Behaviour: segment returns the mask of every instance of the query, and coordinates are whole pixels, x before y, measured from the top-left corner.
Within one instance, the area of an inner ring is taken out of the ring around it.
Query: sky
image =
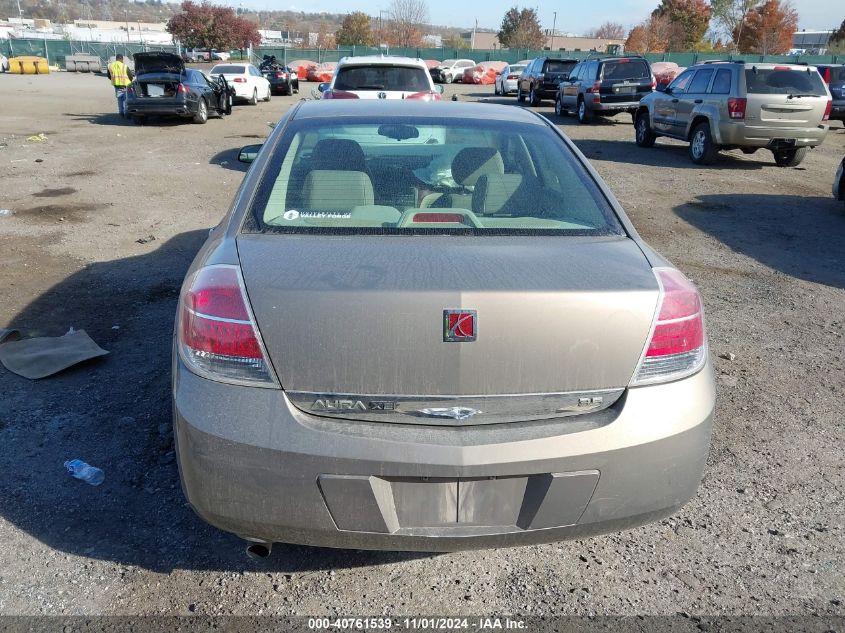
[[[580,34],[607,21],[618,22],[629,28],[644,20],[657,5],[660,0],[604,0],[600,2],[542,2],[535,0],[518,6],[533,7],[537,9],[543,28],[552,28],[553,22],[559,32]],[[454,4],[454,0],[427,0],[432,24],[470,29],[477,18],[479,28],[498,28],[506,11],[516,4],[518,0],[488,0]],[[391,0],[230,0],[222,2],[236,7],[240,5],[252,9],[287,10],[313,12],[347,13],[358,10],[377,16],[379,11],[388,9]],[[820,30],[837,27],[845,16],[841,8],[830,10],[833,5],[842,4],[828,0],[791,0],[799,15],[799,28],[810,30]],[[554,21],[555,10],[558,16]]]

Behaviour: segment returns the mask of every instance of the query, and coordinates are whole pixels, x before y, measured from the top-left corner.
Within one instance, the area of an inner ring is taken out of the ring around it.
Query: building
[[[545,50],[572,52],[584,51],[607,52],[608,45],[619,45],[620,49],[624,49],[624,40],[582,37],[556,32],[546,34]],[[477,30],[460,33],[461,38],[469,44],[470,48],[483,50],[496,49],[502,48],[498,40],[497,32],[490,30]]]
[[[830,30],[820,31],[813,31],[804,30],[793,33],[793,47],[790,54],[801,54],[822,55],[826,53],[829,41],[834,31]]]

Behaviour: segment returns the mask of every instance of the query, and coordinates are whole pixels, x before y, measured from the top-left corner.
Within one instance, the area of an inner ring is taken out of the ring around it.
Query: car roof
[[[467,119],[495,120],[505,122],[545,125],[545,119],[529,110],[506,105],[472,102],[452,102],[448,101],[430,102],[413,102],[406,100],[317,100],[313,101],[302,101],[292,114],[292,119],[305,119],[334,118],[340,116],[365,117],[377,120],[381,117],[398,117],[405,116],[418,118]]]
[[[419,58],[414,58],[398,56],[379,56],[367,56],[345,57],[338,62],[338,66],[351,65],[373,65],[396,66],[418,66],[427,69],[425,62]]]

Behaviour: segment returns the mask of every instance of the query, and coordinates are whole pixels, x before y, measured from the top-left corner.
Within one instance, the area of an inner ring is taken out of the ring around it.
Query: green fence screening
[[[252,50],[252,61],[260,62],[263,55],[275,55],[281,62],[305,59],[317,62],[337,62],[341,57],[385,54],[439,60],[454,58],[470,58],[477,62],[490,61],[502,61],[510,63],[545,55],[557,58],[581,59],[597,54],[586,51],[551,51],[524,49],[505,49],[483,50],[436,48],[400,48],[348,47],[333,49],[303,49],[263,46]],[[146,45],[135,43],[115,43],[33,39],[9,39],[0,41],[0,52],[8,57],[31,55],[46,57],[50,63],[64,67],[66,56],[81,53],[99,56],[104,65],[113,56],[119,53],[129,56],[136,52],[149,51],[177,52],[177,47],[173,45]],[[734,55],[723,53],[670,53],[651,53],[644,55],[650,62],[671,61],[685,67],[706,59],[744,60],[748,62],[821,63],[845,63],[845,55],[831,56],[782,56]],[[237,59],[242,53],[234,51],[233,56]]]

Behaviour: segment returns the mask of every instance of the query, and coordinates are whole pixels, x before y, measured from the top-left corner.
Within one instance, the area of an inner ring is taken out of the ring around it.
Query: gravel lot
[[[183,274],[207,232],[224,214],[244,173],[235,156],[240,145],[258,141],[298,97],[274,97],[270,103],[236,107],[233,116],[199,125],[166,123],[141,127],[119,120],[108,80],[90,75],[55,74],[37,77],[0,75],[0,206],[15,213],[0,220],[0,327],[14,326],[31,335],[61,335],[71,327],[86,330],[111,355],[35,383],[0,369],[0,609],[2,614],[549,614],[845,614],[845,493],[843,446],[845,392],[845,209],[829,195],[835,168],[845,152],[845,132],[840,123],[798,169],[776,168],[769,153],[725,154],[714,167],[694,167],[681,143],[662,141],[651,151],[636,148],[628,115],[586,127],[554,116],[550,103],[539,109],[569,133],[611,186],[644,238],[686,272],[703,292],[719,390],[711,454],[698,497],[672,518],[628,532],[543,546],[431,556],[330,550],[278,545],[267,562],[247,559],[240,540],[206,525],[187,507],[178,485],[170,428],[169,347],[177,293]],[[105,469],[107,481],[97,489],[68,478],[61,463],[76,456]],[[492,98],[492,86],[449,87],[447,93],[516,104],[515,98]],[[46,142],[25,140],[43,131]]]

